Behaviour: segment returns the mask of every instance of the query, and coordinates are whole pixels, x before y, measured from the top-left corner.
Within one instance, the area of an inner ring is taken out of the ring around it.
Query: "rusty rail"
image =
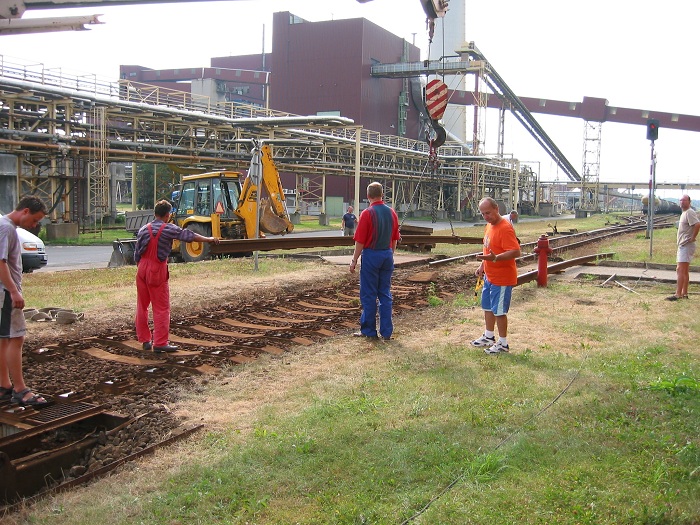
[[[579,248],[588,244],[605,240],[610,237],[645,230],[645,225],[636,224],[634,225],[616,226],[572,234],[568,234],[549,238],[553,254],[556,254]],[[428,262],[429,266],[438,266],[462,260],[473,258],[482,253],[480,250],[479,252]],[[516,259],[517,264],[528,262],[537,258],[533,252],[522,256]],[[537,242],[521,243],[521,249],[532,248],[536,247]],[[566,244],[559,244],[571,240],[575,240]],[[474,244],[482,244],[481,240]],[[659,227],[667,227],[667,225],[663,225]]]
[[[558,272],[568,268],[594,262],[600,259],[610,259],[615,255],[613,251],[605,253],[590,255],[576,258],[565,261],[552,264],[547,266],[547,273],[549,274]],[[534,270],[529,272],[519,275],[517,285],[521,285],[537,279],[538,274],[538,270]]]

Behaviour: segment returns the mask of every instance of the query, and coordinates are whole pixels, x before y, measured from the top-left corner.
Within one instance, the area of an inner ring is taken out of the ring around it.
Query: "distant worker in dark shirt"
[[[394,266],[393,255],[400,237],[398,217],[395,211],[384,203],[382,185],[376,181],[367,186],[367,196],[371,206],[362,211],[357,229],[354,235],[355,247],[349,271],[354,273],[360,255],[363,255],[360,271],[360,297],[362,308],[360,323],[360,331],[352,335],[373,338],[378,338],[376,323],[377,301],[379,304],[379,334],[385,340],[389,340],[393,333],[392,310],[393,300],[390,288]]]
[[[172,248],[173,239],[178,239],[182,242],[205,242],[218,244],[220,239],[213,237],[205,237],[188,229],[184,229],[169,221],[173,206],[166,200],[157,201],[154,211],[155,219],[141,228],[138,233],[134,257],[138,266],[136,279],[137,293],[137,305],[135,322],[138,341],[141,342],[144,350],[152,350],[156,353],[175,352],[179,347],[169,344],[170,312],[169,275],[167,260]],[[152,335],[148,323],[148,306],[152,304],[154,329]]]
[[[348,206],[347,212],[343,215],[341,223],[341,229],[343,230],[344,236],[353,236],[358,222],[356,215],[353,212],[353,206]]]

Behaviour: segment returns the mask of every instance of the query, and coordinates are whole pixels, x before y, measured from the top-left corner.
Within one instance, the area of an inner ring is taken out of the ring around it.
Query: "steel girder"
[[[395,195],[403,195],[401,205],[410,206],[416,192],[414,185],[408,193],[400,186],[427,181],[428,147],[426,143],[401,137],[387,136],[361,128],[342,118],[301,117],[233,103],[213,105],[206,100],[182,92],[121,82],[115,86],[73,79],[68,86],[61,85],[66,79],[46,79],[44,74],[6,75],[2,68],[0,79],[0,151],[18,156],[20,191],[41,191],[53,204],[67,197],[54,195],[59,188],[68,191],[66,181],[81,182],[86,160],[102,159],[106,162],[151,162],[206,169],[247,169],[253,141],[266,141],[274,146],[274,156],[280,170],[308,178],[333,175],[354,177],[357,139],[360,143],[359,170],[362,177],[397,182]],[[438,172],[441,186],[457,193],[459,187],[469,188],[471,193],[488,194],[496,188],[509,187],[513,170],[508,161],[472,157],[464,145],[449,143],[439,148],[440,168]],[[440,195],[439,206],[459,210],[460,203],[452,206]],[[419,198],[416,206],[425,206]]]

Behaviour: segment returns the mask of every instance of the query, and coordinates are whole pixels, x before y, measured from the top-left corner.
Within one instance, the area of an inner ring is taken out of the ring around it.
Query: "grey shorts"
[[[696,243],[693,242],[682,246],[679,246],[677,252],[677,263],[689,263],[692,261],[694,254],[696,250]]]
[[[0,310],[0,338],[13,338],[24,337],[26,333],[26,323],[22,309],[12,307],[12,300],[9,292],[3,288],[1,292],[2,294],[2,307]]]

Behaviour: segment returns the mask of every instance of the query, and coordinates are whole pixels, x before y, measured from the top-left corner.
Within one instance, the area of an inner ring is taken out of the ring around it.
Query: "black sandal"
[[[34,394],[27,399],[23,399],[29,392],[30,394],[32,389],[26,388],[21,391],[17,392],[13,390],[11,401],[13,404],[17,404],[21,406],[43,406],[48,404],[48,401],[40,395]]]

